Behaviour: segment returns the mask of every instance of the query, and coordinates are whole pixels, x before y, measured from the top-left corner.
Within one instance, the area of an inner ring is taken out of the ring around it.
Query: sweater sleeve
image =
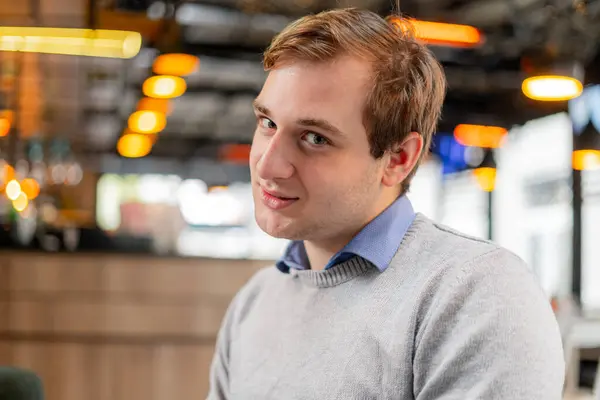
[[[510,252],[500,249],[495,249],[460,267],[449,270],[438,279],[435,292],[424,315],[417,333],[413,365],[414,393],[416,400],[482,399],[541,400],[561,400],[564,377],[564,358],[558,325],[548,301],[525,264]]]

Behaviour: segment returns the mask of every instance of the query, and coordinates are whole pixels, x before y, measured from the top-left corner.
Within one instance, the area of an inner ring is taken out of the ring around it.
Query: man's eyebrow
[[[314,127],[319,128],[327,132],[332,134],[341,135],[341,130],[334,126],[334,125],[323,119],[313,118],[305,118],[297,120],[297,124],[308,127]]]
[[[253,108],[257,111],[266,115],[270,115],[268,108],[259,103],[258,100],[254,100],[253,103]]]
[[[309,127],[318,128],[332,134],[341,135],[342,131],[332,124],[327,121],[323,119],[315,118],[302,118],[297,120],[297,124],[305,127]],[[253,100],[253,108],[257,111],[267,116],[271,115],[271,114],[268,108],[260,103],[258,100]]]

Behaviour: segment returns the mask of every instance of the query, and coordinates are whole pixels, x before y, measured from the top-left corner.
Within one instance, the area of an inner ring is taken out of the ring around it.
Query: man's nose
[[[273,180],[290,178],[294,172],[294,167],[291,161],[292,145],[289,139],[283,136],[280,131],[268,139],[263,152],[258,161],[256,170],[260,178],[264,180]]]

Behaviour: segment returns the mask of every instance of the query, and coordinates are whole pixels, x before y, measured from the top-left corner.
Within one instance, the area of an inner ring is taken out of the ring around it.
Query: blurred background
[[[234,293],[258,269],[277,259],[288,243],[265,235],[254,223],[247,157],[255,124],[251,103],[265,80],[260,55],[275,34],[297,17],[330,8],[356,6],[388,15],[393,8],[390,0],[0,0],[0,345],[0,364],[28,367],[43,377],[47,399],[141,399],[202,398],[207,392],[208,370],[221,318]],[[402,11],[413,19],[418,37],[429,45],[443,65],[450,85],[441,123],[429,156],[418,172],[409,195],[417,211],[468,234],[493,240],[526,260],[552,303],[562,330],[568,369],[565,386],[567,398],[590,398],[595,385],[600,391],[600,84],[600,0],[402,0]]]

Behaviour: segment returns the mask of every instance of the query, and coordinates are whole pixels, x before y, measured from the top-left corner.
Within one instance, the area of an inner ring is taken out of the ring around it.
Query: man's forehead
[[[327,82],[338,81],[355,81],[359,83],[372,80],[373,72],[372,63],[355,56],[344,55],[336,57],[330,60],[321,61],[301,60],[289,60],[278,65],[269,72],[268,77],[273,76],[278,76],[291,78],[301,76],[304,78],[313,78],[317,80],[323,77],[327,77]]]
[[[286,64],[270,71],[261,94],[268,97],[281,95],[289,101],[292,95],[294,99],[307,98],[314,101],[327,100],[332,96],[340,102],[349,96],[360,99],[365,98],[371,81],[370,67],[368,63],[349,58],[345,64],[342,59],[335,63],[319,63],[302,61]]]

